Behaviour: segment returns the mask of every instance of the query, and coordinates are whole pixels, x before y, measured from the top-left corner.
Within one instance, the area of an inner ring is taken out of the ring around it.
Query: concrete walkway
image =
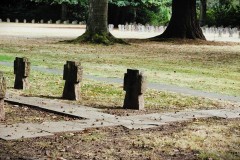
[[[218,100],[223,101],[228,101],[236,103],[240,103],[240,97],[232,96],[223,94],[208,92],[197,90],[185,87],[180,87],[175,85],[171,85],[156,83],[148,83],[148,88],[150,89],[154,89],[160,91],[165,91],[177,93],[186,95],[200,97]],[[96,76],[90,75],[84,75],[84,78],[94,80],[99,82],[112,83],[118,83],[122,84],[123,83],[123,79],[117,78],[109,78]],[[61,75],[63,74],[63,71],[58,69],[50,69],[37,66],[32,66],[32,69],[36,71],[52,74]],[[0,62],[0,65],[9,66],[9,67],[13,67],[13,63],[5,62]]]
[[[5,100],[8,102],[18,103],[26,105],[32,106],[53,112],[56,112],[62,114],[69,115],[81,118],[85,118],[83,120],[67,121],[52,122],[34,123],[22,123],[11,125],[5,125],[0,123],[0,139],[9,140],[24,138],[31,138],[45,136],[51,136],[56,133],[69,132],[78,132],[87,129],[91,128],[108,127],[121,126],[125,127],[129,129],[144,129],[157,127],[168,124],[173,122],[190,121],[197,118],[202,118],[217,117],[229,119],[232,118],[240,118],[240,108],[229,109],[209,110],[201,110],[187,111],[164,113],[157,113],[142,115],[130,116],[126,116],[122,117],[104,113],[99,109],[78,105],[67,104],[55,99],[49,99],[34,97],[25,97],[12,94],[8,93]]]

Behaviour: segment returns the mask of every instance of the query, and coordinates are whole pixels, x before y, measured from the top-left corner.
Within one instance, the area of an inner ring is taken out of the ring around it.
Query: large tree
[[[108,25],[108,0],[89,0],[89,7],[88,12],[89,12],[86,29],[86,32],[78,38],[71,41],[69,42],[77,43],[81,42],[100,43],[108,45],[108,44],[119,43],[125,43],[121,40],[116,38],[109,32]]]
[[[206,22],[206,18],[207,8],[207,0],[200,0],[200,17],[199,18],[200,26],[204,26]]]
[[[201,39],[205,40],[205,36],[204,36],[200,27],[197,19],[196,8],[196,0],[173,0],[172,3],[172,15],[169,23],[166,30],[162,34],[152,39],[156,39],[154,40],[165,38],[171,38],[190,39]]]

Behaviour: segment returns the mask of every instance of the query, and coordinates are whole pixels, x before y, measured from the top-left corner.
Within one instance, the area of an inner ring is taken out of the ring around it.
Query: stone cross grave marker
[[[65,84],[63,93],[62,97],[63,99],[74,100],[80,100],[80,83],[82,80],[83,72],[83,68],[79,62],[69,61],[68,60],[64,66],[64,68],[63,79],[65,80]]]
[[[6,92],[6,81],[4,77],[2,72],[0,72],[0,121],[4,120],[5,118],[4,103],[4,99]]]
[[[123,108],[126,109],[144,110],[144,96],[143,94],[145,93],[147,87],[146,80],[146,76],[143,75],[143,73],[139,73],[139,70],[137,70],[127,69],[127,73],[125,73],[124,80],[124,91],[126,91]]]
[[[27,58],[23,57],[23,58],[16,57],[15,61],[14,62],[14,70],[15,78],[14,89],[28,89],[29,87],[28,77],[30,73],[30,63]]]

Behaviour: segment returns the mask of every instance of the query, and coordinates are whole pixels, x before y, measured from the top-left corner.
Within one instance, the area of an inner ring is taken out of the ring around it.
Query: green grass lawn
[[[227,103],[201,98],[189,96],[185,96],[180,94],[166,92],[162,92],[148,89],[145,95],[145,106],[148,111],[161,112],[166,112],[182,110],[195,109],[204,109],[223,108],[235,106],[234,104]],[[118,84],[108,84],[86,79],[83,79],[83,82],[81,82],[81,92],[82,100],[75,102],[69,102],[88,106],[106,109],[122,108],[125,93],[123,90],[123,86]],[[60,75],[56,75],[44,73],[36,71],[31,71],[30,78],[29,77],[30,84],[30,88],[26,90],[22,91],[16,90],[13,89],[14,81],[13,67],[6,67],[4,66],[0,68],[4,73],[7,80],[7,84],[9,92],[14,92],[18,94],[29,96],[36,96],[52,98],[61,98],[63,90],[64,85],[64,81]]]
[[[97,75],[107,77],[118,77],[122,78],[127,68],[133,68],[143,70],[148,77],[148,81],[175,85],[189,87],[194,89],[220,93],[237,96],[240,96],[240,44],[231,43],[224,43],[182,44],[171,42],[134,42],[129,45],[117,45],[109,46],[82,44],[81,45],[63,44],[57,43],[57,41],[49,40],[22,40],[15,43],[4,40],[0,41],[0,60],[12,62],[16,56],[24,56],[30,58],[32,65],[36,65],[48,68],[55,68],[62,69],[65,62],[68,60],[80,61],[84,68],[84,74]]]

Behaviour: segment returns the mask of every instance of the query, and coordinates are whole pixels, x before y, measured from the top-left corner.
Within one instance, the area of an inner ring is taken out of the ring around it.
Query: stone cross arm
[[[69,81],[74,83],[78,83],[82,81],[83,72],[83,68],[79,62],[67,61],[68,62],[64,65],[64,69],[63,78],[64,80]]]
[[[4,99],[6,92],[6,81],[4,77],[3,78],[3,74],[4,73],[0,72],[0,99]]]
[[[24,77],[28,77],[30,73],[30,63],[27,58],[23,57],[23,58],[16,57],[16,59],[14,61],[14,74],[17,75]]]

